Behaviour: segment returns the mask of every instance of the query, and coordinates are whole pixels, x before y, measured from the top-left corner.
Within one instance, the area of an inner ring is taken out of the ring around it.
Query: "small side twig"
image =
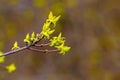
[[[60,50],[57,49],[53,50],[49,50],[45,49],[46,50],[41,50],[29,47],[28,49],[32,51],[40,52],[45,53],[52,52],[56,52]]]
[[[42,47],[50,45],[50,43],[45,43],[47,44],[35,44],[34,46],[38,47]]]

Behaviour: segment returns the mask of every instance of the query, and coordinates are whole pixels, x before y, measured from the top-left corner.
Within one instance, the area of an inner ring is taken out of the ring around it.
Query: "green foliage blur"
[[[61,15],[61,18],[56,27],[55,35],[59,34],[59,32],[63,32],[63,36],[65,36],[67,41],[67,45],[70,45],[72,48],[70,52],[66,55],[65,56],[61,56],[55,53],[49,54],[44,54],[35,52],[23,51],[16,55],[13,55],[6,57],[6,62],[4,63],[8,65],[11,61],[12,62],[16,63],[17,67],[18,67],[16,72],[12,74],[7,74],[3,69],[2,71],[2,66],[0,63],[0,78],[3,80],[59,80],[119,80],[120,78],[120,69],[119,71],[120,65],[120,29],[120,1],[118,0],[0,0],[0,51],[1,51],[5,52],[9,50],[13,47],[14,41],[18,41],[20,46],[24,45],[23,41],[24,37],[27,33],[38,32],[40,32],[49,12],[52,11],[56,15]]]

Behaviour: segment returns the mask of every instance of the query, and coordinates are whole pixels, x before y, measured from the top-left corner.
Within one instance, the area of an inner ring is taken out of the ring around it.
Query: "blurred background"
[[[61,20],[57,23],[55,35],[59,35],[59,32],[63,32],[63,36],[67,37],[66,38],[66,45],[67,45],[71,46],[71,50],[65,55],[63,56],[58,53],[53,53],[47,54],[29,51],[27,50],[11,55],[6,57],[6,62],[0,65],[7,65],[11,63],[15,63],[17,67],[17,69],[14,73],[10,74],[8,74],[5,70],[1,68],[0,71],[0,79],[3,80],[120,80],[120,0],[0,0],[0,50],[4,52],[6,52],[10,50],[13,45],[14,41],[18,41],[20,46],[24,46],[23,40],[25,37],[26,33],[37,32],[41,32],[41,27],[42,29],[43,24],[47,18],[50,11],[52,11],[54,15],[61,15]]]

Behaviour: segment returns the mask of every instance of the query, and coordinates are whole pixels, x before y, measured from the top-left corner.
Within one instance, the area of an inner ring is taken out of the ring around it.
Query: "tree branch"
[[[48,49],[44,50],[40,50],[33,48],[31,48],[31,46],[42,47],[47,46],[51,43],[41,44],[40,45],[36,43],[40,42],[43,38],[43,37],[36,42],[34,44],[32,41],[30,45],[27,45],[18,49],[7,52],[3,54],[0,54],[0,58],[2,56],[6,56],[12,54],[22,51],[26,49],[28,49],[32,51],[43,52],[41,53],[53,52],[60,51],[56,49],[54,50],[46,50]]]
[[[0,54],[0,57],[5,56],[16,53],[17,52],[19,52],[29,48],[29,47],[33,46],[39,42],[45,37],[43,35],[43,37],[38,40],[38,41],[33,43],[32,41],[30,45],[27,45],[18,49],[7,52],[3,54]]]
[[[56,52],[60,50],[57,49],[53,50],[49,50],[45,49],[46,50],[41,50],[29,47],[28,49],[32,51],[40,52],[45,53],[52,52]]]
[[[2,56],[5,56],[16,53],[17,52],[22,51],[28,48],[30,46],[26,46],[19,48],[20,49],[10,51],[3,54],[0,54],[0,58]]]
[[[35,44],[34,46],[38,47],[42,47],[50,45],[50,43],[45,43],[47,44]]]

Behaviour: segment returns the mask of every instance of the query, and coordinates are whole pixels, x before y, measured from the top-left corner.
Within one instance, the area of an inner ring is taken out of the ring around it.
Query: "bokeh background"
[[[18,41],[20,46],[24,46],[23,40],[26,34],[26,33],[30,33],[34,31],[36,32],[40,32],[43,24],[47,18],[48,15],[50,11],[52,11],[54,15],[61,15],[61,20],[57,23],[55,35],[59,34],[59,32],[63,32],[63,36],[65,36],[67,41],[66,45],[67,45],[71,46],[71,50],[66,55],[62,56],[57,53],[43,54],[44,53],[33,52],[26,50],[6,57],[6,62],[2,64],[0,64],[0,66],[3,66],[11,63],[15,63],[17,67],[17,69],[14,73],[10,74],[8,74],[5,70],[1,68],[0,71],[0,79],[3,80],[120,80],[120,0],[0,0],[0,50],[4,52],[6,52],[10,50],[13,45],[14,41]]]

